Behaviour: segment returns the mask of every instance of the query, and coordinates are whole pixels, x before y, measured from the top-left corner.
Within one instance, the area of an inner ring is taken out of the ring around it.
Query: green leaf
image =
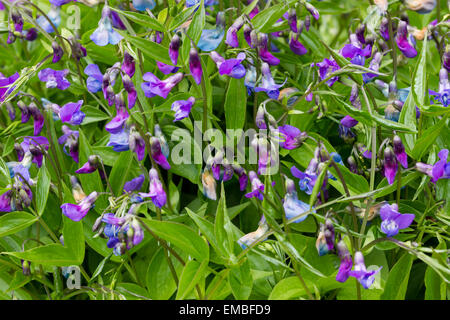
[[[179,282],[178,289],[176,297],[177,300],[183,300],[194,288],[200,281],[206,277],[206,272],[208,264],[208,260],[204,260],[200,263],[194,260],[189,260],[186,264],[181,274]]]
[[[90,123],[93,123],[105,120],[110,118],[109,116],[98,108],[97,108],[90,106],[85,106],[81,108],[81,111],[85,113],[86,115],[82,123],[83,126]]]
[[[436,125],[432,126],[422,133],[422,135],[416,142],[412,151],[411,150],[411,155],[415,160],[420,160],[423,155],[428,151],[429,151],[430,147],[435,141],[441,132],[443,128],[447,127],[447,119],[450,114],[448,111]]]
[[[191,7],[184,10],[177,15],[172,21],[169,29],[171,31],[175,29],[188,20],[191,16],[198,8],[200,4],[198,4],[196,5]]]
[[[224,188],[222,182],[221,195],[217,208],[215,221],[214,228],[214,233],[217,243],[219,251],[222,255],[227,257],[229,259],[234,260],[233,249],[235,240],[233,236],[232,224],[230,220],[227,212],[225,195]]]
[[[414,258],[411,254],[405,252],[390,271],[381,299],[386,300],[404,300],[406,293],[410,272]]]
[[[162,45],[144,38],[129,35],[126,31],[117,30],[125,39],[136,47],[140,49],[144,54],[156,61],[162,62],[166,64],[173,65],[172,61],[170,59],[168,52],[168,48]]]
[[[121,152],[119,157],[116,161],[113,166],[109,177],[110,181],[114,194],[118,196],[122,194],[124,185],[127,180],[128,174],[132,166],[138,167],[131,151],[124,151],[126,152]]]
[[[265,33],[278,19],[282,17],[282,15],[286,12],[288,7],[285,5],[280,3],[267,8],[261,11],[255,16],[253,17],[252,22],[253,26],[261,32]]]
[[[446,300],[446,295],[447,287],[445,283],[437,273],[429,266],[426,269],[424,281],[426,290],[425,291],[425,300]],[[435,249],[445,250],[446,248],[445,242],[442,241]],[[433,251],[432,257],[437,259],[439,254]],[[445,259],[446,255],[445,253],[440,255]]]
[[[27,260],[32,262],[38,264],[53,266],[67,266],[76,265],[80,264],[79,260],[76,258],[71,250],[59,244],[51,244],[43,246],[37,247],[21,252],[4,252],[2,253],[14,256],[20,259]]]
[[[77,265],[82,263],[84,259],[85,250],[85,246],[83,229],[83,225],[82,221],[75,222],[68,218],[64,215],[63,217],[64,225],[63,229],[64,245],[67,248],[71,251],[74,259],[78,262]]]
[[[44,162],[38,173],[36,192],[36,207],[38,215],[41,216],[43,213],[46,206],[47,201],[50,187],[50,176],[46,167],[45,163]]]
[[[4,237],[8,235],[13,234],[28,227],[37,221],[37,217],[25,212],[19,211],[14,211],[1,216],[0,217],[0,237]]]
[[[247,258],[240,266],[235,266],[231,268],[228,279],[230,284],[231,290],[235,298],[239,300],[246,300],[250,295],[252,290],[253,284],[253,279],[250,268],[250,264]]]
[[[230,78],[225,100],[224,109],[225,109],[226,129],[241,129],[244,127],[246,115],[247,95],[246,88],[244,84],[244,78],[240,79]]]
[[[312,209],[314,204],[317,200],[317,196],[323,184],[324,178],[328,171],[327,171],[329,166],[329,162],[326,162],[325,168],[324,166],[317,179],[311,194],[310,197],[309,203],[310,209]]]
[[[158,236],[176,246],[190,255],[199,261],[209,260],[209,249],[207,243],[193,230],[185,225],[176,222],[142,219],[143,222]]]
[[[136,23],[147,28],[154,29],[152,30],[164,32],[165,30],[163,25],[157,20],[153,18],[146,14],[141,14],[136,12],[124,11],[111,7],[111,9],[115,11]]]
[[[197,44],[201,36],[203,30],[205,26],[205,11],[204,0],[201,0],[199,8],[195,13],[187,31],[187,33],[194,43]]]
[[[159,300],[166,300],[170,298],[175,291],[177,287],[170,270],[165,252],[164,253],[164,248],[161,247],[154,255],[150,262],[148,266],[147,272],[146,283],[148,289],[149,295],[152,299]],[[177,260],[171,259],[174,265],[174,268],[178,271],[182,268],[181,264]]]

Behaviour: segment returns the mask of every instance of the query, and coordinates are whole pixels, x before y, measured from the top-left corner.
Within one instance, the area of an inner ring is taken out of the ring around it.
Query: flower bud
[[[181,40],[179,36],[176,33],[172,38],[169,47],[169,56],[173,64],[176,66],[178,58],[179,50],[181,44]]]
[[[38,33],[36,28],[31,28],[26,31],[25,39],[28,41],[34,41],[37,37],[37,35]]]
[[[197,49],[192,45],[190,50],[189,57],[189,65],[191,73],[195,81],[198,85],[200,85],[202,78],[203,71],[202,69],[200,57],[199,57]]]
[[[354,157],[353,156],[349,156],[347,160],[348,166],[349,164],[350,171],[356,174],[358,171],[358,169],[356,161]]]
[[[133,57],[126,51],[125,50],[121,69],[131,78],[134,74],[135,72],[135,62]]]
[[[52,63],[54,63],[58,62],[61,58],[63,54],[63,50],[56,41],[53,41],[52,44],[53,52],[53,56]]]
[[[312,5],[308,2],[306,2],[304,3],[305,7],[316,20],[318,20],[320,16],[318,10]]]
[[[27,276],[31,275],[30,262],[25,260],[21,260],[22,266],[23,275]]]

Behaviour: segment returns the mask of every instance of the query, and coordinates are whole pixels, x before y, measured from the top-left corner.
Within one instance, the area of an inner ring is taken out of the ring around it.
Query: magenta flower
[[[417,54],[417,52],[411,40],[412,38],[409,37],[407,27],[407,22],[406,22],[402,20],[400,22],[399,20],[397,34],[395,39],[398,47],[405,57],[410,58],[414,58]]]
[[[175,34],[171,40],[169,47],[169,56],[173,64],[176,65],[177,63],[179,53],[179,49],[181,44],[181,40],[177,34]]]
[[[286,124],[287,125],[279,126],[278,129],[281,139],[279,142],[280,146],[285,149],[291,150],[296,148],[299,147],[306,138],[306,134],[304,131],[303,133],[297,128],[293,126]]]
[[[382,232],[386,234],[388,237],[392,237],[398,234],[400,229],[404,229],[410,226],[416,216],[413,214],[402,214],[398,212],[398,207],[396,203],[392,204],[393,205],[386,204],[381,207],[380,212],[380,216],[382,220],[381,227]]]
[[[340,69],[339,65],[332,59],[330,60],[325,58],[322,62],[316,63],[316,66],[320,67],[319,68],[319,75],[321,79],[322,80],[326,79],[330,74]],[[337,76],[335,76],[326,81],[326,84],[330,87],[340,78]]]
[[[84,174],[91,173],[95,171],[96,171],[100,164],[100,160],[97,155],[92,155],[88,157],[88,160],[82,167],[75,171],[76,173],[80,174]]]
[[[153,203],[159,208],[161,208],[166,204],[167,198],[166,194],[164,190],[161,182],[159,179],[158,172],[153,168],[149,170],[150,181],[149,188],[149,192],[147,193],[139,193],[140,196],[146,198],[150,197],[151,198]]]
[[[135,62],[133,57],[126,51],[124,53],[123,63],[122,61],[121,69],[131,78],[132,78],[135,72]]]
[[[66,77],[69,73],[69,69],[59,70],[54,70],[50,68],[45,68],[47,69],[42,69],[38,74],[39,81],[46,82],[46,87],[49,88],[57,88],[61,90],[65,90],[71,85],[70,83],[66,78]]]
[[[129,149],[134,152],[136,153],[138,161],[142,161],[145,157],[145,143],[144,139],[140,136],[139,132],[134,129],[134,127],[132,127],[130,131],[129,138]]]
[[[167,160],[166,156],[163,154],[160,141],[159,139],[155,137],[151,137],[150,139],[151,151],[151,155],[154,161],[159,165],[166,170],[169,170],[171,167]]]
[[[244,23],[244,21],[240,16],[232,25],[227,31],[225,43],[232,47],[237,48],[239,45],[237,34],[237,33],[242,27]]]
[[[156,95],[160,96],[165,99],[168,95],[172,88],[177,84],[183,79],[183,73],[177,73],[169,77],[165,80],[161,80],[156,77],[152,72],[148,72],[144,74],[143,79],[149,82],[142,82],[141,87],[144,92],[146,97],[150,98],[156,96]]]
[[[349,278],[351,269],[352,269],[353,263],[351,256],[343,240],[342,240],[337,243],[337,248],[338,254],[341,260],[341,263],[338,272],[336,276],[336,281],[340,282],[344,282]]]
[[[300,41],[298,41],[298,36],[292,35],[291,34],[289,42],[289,46],[291,50],[294,54],[301,55],[303,55],[307,53],[308,51]]]
[[[177,72],[179,69],[179,67],[175,67],[171,65],[170,65],[157,61],[156,63],[158,68],[162,73],[166,75],[168,74]]]
[[[76,163],[80,162],[79,161],[78,143],[79,133],[78,131],[72,130],[67,126],[63,124],[62,129],[62,130],[64,134],[60,137],[59,136],[58,143],[60,144],[64,144],[64,145],[63,149],[66,154],[71,156]],[[69,148],[69,152],[67,152],[67,148]]]
[[[174,122],[185,118],[189,116],[191,110],[195,102],[195,98],[194,97],[190,97],[186,100],[178,100],[173,102],[171,108],[171,110],[175,112],[175,117]]]
[[[262,60],[270,65],[278,65],[280,62],[280,60],[271,54],[268,50],[268,38],[267,34],[261,33],[260,35],[259,33],[258,50],[259,56]]]
[[[393,151],[391,147],[387,147],[384,152],[384,174],[389,184],[393,184],[394,181],[397,173],[398,168],[398,164]]]
[[[360,251],[356,251],[354,259],[355,259],[355,267],[353,271],[349,271],[349,275],[356,278],[362,285],[365,289],[368,289],[373,283],[375,279],[375,275],[380,271],[382,267],[380,267],[376,270],[371,271],[367,271],[364,261],[364,257]]]
[[[394,153],[399,163],[406,169],[408,166],[407,155],[405,151],[405,149],[400,137],[397,135],[395,135],[393,139]]]

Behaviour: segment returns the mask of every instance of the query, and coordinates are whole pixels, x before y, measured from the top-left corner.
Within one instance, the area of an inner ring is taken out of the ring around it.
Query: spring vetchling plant
[[[384,299],[447,299],[450,274],[448,253],[450,216],[449,104],[450,100],[450,23],[448,0],[310,0],[104,0],[0,0],[0,299],[115,299],[217,299]]]

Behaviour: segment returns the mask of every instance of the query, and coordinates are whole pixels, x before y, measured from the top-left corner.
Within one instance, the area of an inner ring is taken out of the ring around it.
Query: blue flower
[[[61,22],[60,9],[59,7],[53,7],[47,14],[47,16],[52,23],[57,27],[59,26]],[[48,33],[53,33],[54,31],[52,26],[45,16],[40,15],[36,20],[37,24],[42,28]]]
[[[156,1],[154,0],[134,0],[132,1],[134,9],[141,11],[146,11],[146,9],[153,10],[156,5]]]
[[[88,64],[84,70],[84,73],[88,75],[88,77],[86,81],[87,88],[90,92],[94,93],[100,91],[102,88],[103,75],[100,70],[97,64]]]
[[[310,210],[310,206],[302,201],[298,199],[297,193],[295,190],[295,186],[294,182],[290,179],[286,178],[286,188],[287,192],[285,196],[283,206],[285,213],[287,219],[291,219],[300,215]],[[293,221],[296,223],[304,221],[307,217],[309,213],[301,216],[297,219]],[[312,211],[315,212],[315,210]]]
[[[224,12],[218,12],[216,20],[216,29],[203,29],[200,39],[197,45],[198,48],[204,51],[210,51],[214,50],[218,47],[222,40],[225,34],[225,19]]]

